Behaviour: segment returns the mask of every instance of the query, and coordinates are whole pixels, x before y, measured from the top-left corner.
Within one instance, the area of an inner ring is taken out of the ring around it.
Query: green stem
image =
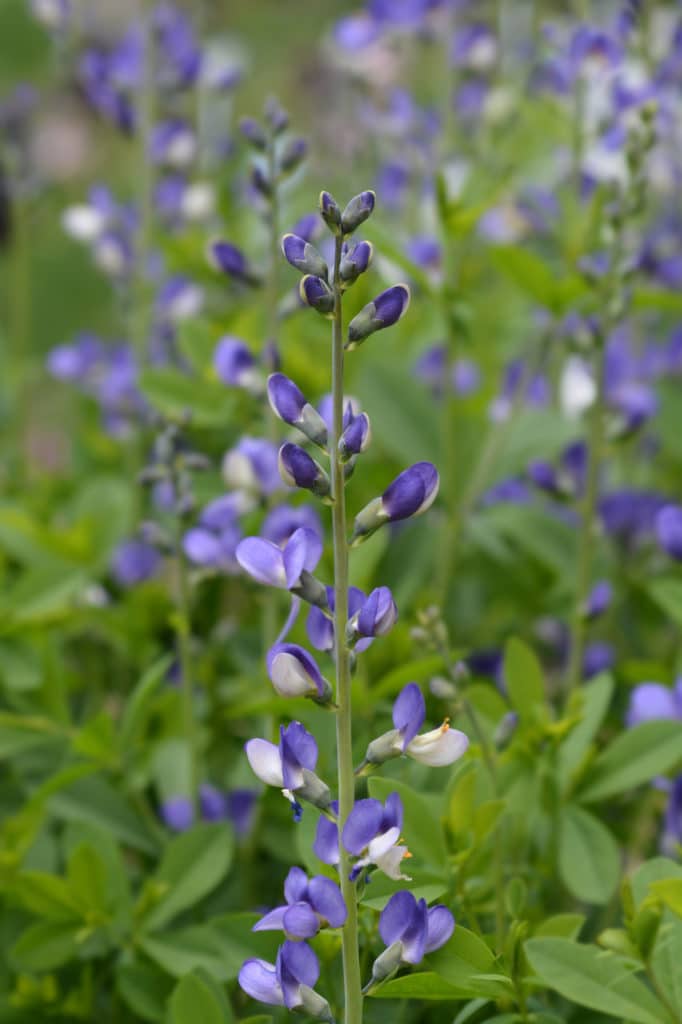
[[[336,704],[337,764],[339,799],[339,836],[354,803],[355,788],[352,746],[352,723],[350,654],[346,640],[349,579],[344,468],[339,456],[338,443],[343,429],[344,372],[342,301],[339,272],[342,239],[339,235],[336,239],[334,270],[334,293],[335,299],[332,340],[332,374],[333,422],[330,443],[330,463],[332,483],[332,516],[335,593],[334,628],[334,650],[336,669]],[[355,885],[349,880],[350,866],[348,854],[339,842],[340,861],[339,866],[341,888],[348,912],[342,935],[345,1024],[361,1024],[363,1003],[359,955],[358,920]]]
[[[186,565],[182,548],[182,523],[178,516],[178,533],[176,543],[177,581],[176,606],[176,633],[181,681],[184,732],[190,758],[190,786],[192,803],[196,805],[198,785],[198,740],[194,712],[192,663],[190,645],[191,622],[190,617],[190,604]]]
[[[149,337],[151,322],[150,288],[147,279],[147,265],[153,228],[153,206],[154,172],[148,148],[155,115],[155,100],[154,69],[155,61],[153,33],[148,0],[139,0],[139,19],[142,27],[143,53],[142,83],[138,96],[138,120],[137,133],[138,143],[137,164],[139,228],[136,241],[134,290],[133,299],[133,344],[140,366],[144,365],[149,357]]]

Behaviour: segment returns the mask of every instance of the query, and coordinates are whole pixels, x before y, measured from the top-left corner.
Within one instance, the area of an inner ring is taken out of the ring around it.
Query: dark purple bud
[[[301,237],[306,241],[311,242],[319,235],[320,231],[319,219],[316,213],[309,213],[301,217],[292,228],[292,233]]]
[[[334,294],[332,290],[322,278],[312,275],[307,275],[302,278],[299,289],[301,298],[305,303],[324,315],[328,315],[332,313],[334,309]]]
[[[257,164],[251,168],[251,183],[255,190],[265,197],[271,197],[273,190],[273,183],[270,179],[269,175]]]
[[[348,340],[345,346],[347,350],[352,350],[373,333],[381,329],[394,325],[404,314],[408,307],[410,299],[410,292],[407,285],[399,284],[388,289],[382,293],[374,300],[365,306],[351,321],[348,328]]]
[[[283,374],[277,372],[269,377],[267,386],[269,402],[276,415],[286,423],[296,427],[318,446],[324,447],[327,442],[327,428],[325,422],[317,411],[307,400],[296,384]]]
[[[326,498],[330,493],[330,482],[328,476],[322,468],[304,449],[295,444],[287,443],[280,448],[278,460],[279,472],[283,481],[290,486],[302,488],[310,490],[319,497]]]
[[[419,462],[404,471],[392,482],[381,497],[373,500],[356,516],[351,543],[356,545],[376,531],[383,523],[399,521],[422,514],[429,508],[437,496],[439,485],[439,476],[435,467],[429,462]]]
[[[341,211],[331,194],[322,190],[319,200],[319,206],[321,215],[326,224],[334,234],[341,234]]]
[[[347,284],[352,284],[363,273],[368,269],[373,257],[373,246],[368,241],[363,241],[347,248],[342,257],[339,270],[340,276],[342,281]]]
[[[665,505],[656,516],[655,527],[658,542],[662,549],[673,559],[682,561],[682,507],[673,505]]]
[[[326,281],[328,277],[328,267],[326,262],[314,246],[302,238],[294,234],[286,234],[282,240],[282,250],[285,257],[290,264],[302,273],[318,277]]]
[[[262,378],[254,357],[245,342],[235,336],[224,336],[218,343],[215,350],[213,360],[213,366],[219,378],[223,383],[244,388],[255,393],[262,392]]]
[[[584,653],[582,669],[584,679],[589,679],[604,671],[608,671],[614,665],[614,652],[613,648],[610,644],[599,641],[595,641],[587,646]]]
[[[339,450],[342,460],[346,461],[366,450],[371,441],[371,426],[369,418],[366,413],[361,413],[353,418],[345,429],[339,441]]]
[[[583,614],[586,619],[593,619],[599,617],[608,609],[612,599],[612,589],[611,585],[608,581],[604,580],[596,583],[590,592],[585,602],[583,609]]]
[[[267,146],[267,137],[261,125],[252,117],[242,117],[239,122],[239,128],[242,135],[255,149],[263,151]]]
[[[251,269],[244,253],[238,247],[227,241],[217,241],[209,245],[209,260],[216,269],[239,281],[252,285],[258,284],[258,278]]]
[[[307,144],[304,138],[297,137],[289,140],[283,148],[278,161],[280,171],[286,173],[290,173],[296,169],[301,163],[307,154]]]
[[[374,191],[370,190],[366,190],[353,197],[347,205],[341,216],[341,228],[344,235],[352,234],[372,213],[375,205],[376,196]]]

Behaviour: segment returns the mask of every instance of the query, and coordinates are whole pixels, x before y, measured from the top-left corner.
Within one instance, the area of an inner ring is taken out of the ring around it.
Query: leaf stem
[[[349,913],[342,932],[342,939],[345,1024],[361,1024],[363,1002],[359,955],[357,904],[355,886],[349,879],[350,865],[348,856],[340,840],[341,831],[354,803],[355,782],[353,769],[350,653],[346,641],[346,628],[348,617],[348,590],[349,582],[344,469],[339,456],[338,443],[343,427],[344,365],[342,299],[339,271],[341,257],[342,237],[336,236],[333,288],[335,297],[332,339],[332,376],[333,420],[330,444],[330,462],[333,500],[332,513],[335,606],[334,613],[334,650],[336,669],[336,722],[339,805],[339,867],[341,890]]]

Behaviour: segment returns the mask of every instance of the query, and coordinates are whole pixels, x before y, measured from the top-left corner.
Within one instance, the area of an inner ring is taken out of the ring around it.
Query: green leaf
[[[638,909],[649,895],[652,884],[663,880],[682,878],[682,865],[666,857],[655,857],[643,863],[633,873],[630,880],[635,905]]]
[[[547,936],[577,939],[580,932],[585,921],[585,915],[574,913],[562,913],[547,918],[538,925],[534,932],[535,936]]]
[[[669,1003],[675,1008],[678,1018],[682,1018],[682,921],[672,918],[664,921],[659,930],[650,963],[651,970],[658,986],[663,990]]]
[[[522,720],[535,720],[537,706],[544,704],[545,692],[544,678],[541,667],[535,653],[525,644],[515,637],[511,637],[506,643],[504,657],[504,677],[510,701]]]
[[[507,245],[491,247],[490,254],[493,264],[524,292],[541,305],[558,312],[570,305],[587,287],[578,276],[560,278],[554,269],[548,265],[538,256],[529,250],[518,246]]]
[[[559,840],[559,869],[562,880],[571,893],[580,900],[599,905],[607,903],[616,887],[620,870],[620,856],[618,847],[610,831],[593,815],[579,806],[568,804],[561,809]]]
[[[682,626],[682,580],[676,577],[661,577],[647,586],[647,591],[651,597],[677,626]]]
[[[613,677],[603,672],[579,691],[582,704],[580,721],[571,731],[562,744],[559,753],[559,772],[563,782],[566,785],[586,754],[600,727],[610,704],[614,686]]]
[[[191,417],[191,423],[201,427],[224,427],[231,422],[234,406],[234,399],[225,386],[216,380],[198,379],[171,368],[155,368],[142,371],[140,378],[140,389],[149,402],[164,415],[172,419],[183,419],[188,413]]]
[[[226,1024],[231,1019],[224,1014],[220,1004],[213,994],[208,984],[195,974],[188,974],[176,985],[169,1002],[168,1024],[194,1024],[199,1021],[203,1024]]]
[[[426,963],[443,980],[448,984],[471,996],[477,995],[495,998],[508,994],[510,982],[506,976],[495,973],[495,957],[484,941],[472,932],[458,925],[449,941],[439,950],[427,957]]]
[[[434,807],[434,801],[426,794],[418,793],[405,784],[391,779],[372,777],[368,783],[369,795],[384,802],[390,793],[397,792],[401,798],[404,810],[404,821],[403,832],[408,848],[418,862],[444,870],[447,866],[448,858],[441,821]]]
[[[364,362],[360,375],[354,388],[365,407],[372,407],[372,429],[374,441],[386,452],[403,464],[429,459],[437,462],[437,456],[441,446],[437,428],[438,420],[433,415],[433,401],[426,388],[417,384],[408,367],[384,360],[380,362],[368,360]],[[385,486],[391,481],[386,480]]]
[[[196,904],[217,886],[229,869],[234,851],[234,840],[232,831],[226,824],[199,824],[172,840],[165,851],[161,864],[153,882],[165,889],[165,896],[151,911],[144,922],[147,929],[156,929],[162,927],[183,910]]]
[[[44,921],[33,925],[24,931],[10,952],[10,958],[15,970],[39,973],[49,971],[61,966],[77,957],[78,947],[77,935],[82,924],[48,921]]]
[[[601,800],[635,787],[675,768],[682,760],[682,722],[667,720],[656,720],[643,723],[621,734],[593,764],[586,784],[580,789],[579,799],[590,802]]]
[[[433,675],[443,668],[444,662],[441,655],[432,655],[427,657],[411,661],[392,670],[380,678],[372,689],[372,701],[382,697],[391,697],[397,695],[404,686],[410,681],[425,682]]]
[[[672,910],[679,916],[682,917],[682,877],[654,881],[649,887],[652,895],[658,899]]]
[[[582,945],[563,938],[544,937],[530,939],[525,944],[525,952],[531,966],[542,981],[570,1001],[635,1024],[665,1024],[670,1018],[664,1007],[641,981],[632,975],[632,962],[611,952],[603,951],[593,945]]]
[[[49,803],[50,810],[59,817],[69,821],[90,823],[111,832],[119,841],[143,852],[154,854],[157,850],[157,844],[146,823],[130,806],[122,795],[117,791],[101,776],[78,779],[66,789],[53,796]]]
[[[120,722],[120,741],[122,750],[128,752],[138,741],[145,727],[152,703],[172,661],[171,656],[164,656],[148,669],[144,674],[128,699]]]
[[[224,955],[224,946],[218,933],[211,926],[205,925],[176,930],[174,933],[142,936],[139,942],[140,947],[150,959],[175,978],[179,978],[196,969],[203,969],[219,982],[228,982],[232,976]]]
[[[123,964],[119,963],[116,969],[116,985],[118,993],[129,1008],[137,1015],[147,1021],[162,1023],[165,1016],[164,1008],[172,988],[172,983],[166,974],[148,963]]]
[[[211,369],[219,332],[206,321],[192,318],[181,322],[178,326],[177,333],[177,348],[197,374],[205,374]]]

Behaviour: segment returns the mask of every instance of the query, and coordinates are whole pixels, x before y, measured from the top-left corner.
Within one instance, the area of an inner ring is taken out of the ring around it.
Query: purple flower
[[[373,246],[368,241],[362,241],[353,245],[344,244],[339,269],[339,276],[346,286],[356,281],[359,276],[367,270],[373,259]]]
[[[249,537],[240,542],[236,550],[236,558],[244,570],[255,580],[266,585],[294,591],[300,587],[303,572],[312,573],[321,558],[323,546],[319,534],[305,527],[295,530],[283,548],[260,537]]]
[[[274,373],[268,378],[267,389],[270,406],[278,417],[286,423],[296,427],[318,446],[324,447],[327,442],[327,428],[325,422],[317,411],[307,400],[297,385],[282,373]]]
[[[322,314],[327,315],[333,312],[335,301],[333,292],[325,280],[318,276],[308,274],[301,279],[299,293],[302,301]]]
[[[379,983],[392,975],[401,964],[417,965],[425,955],[443,946],[449,939],[454,931],[455,921],[450,911],[442,903],[429,909],[424,898],[417,900],[411,892],[401,890],[391,896],[380,915],[379,932],[387,948],[375,961],[372,971],[372,983]]]
[[[154,163],[162,164],[181,169],[187,167],[195,159],[197,148],[197,142],[196,137],[188,122],[181,118],[173,118],[155,125],[150,136],[150,155]]]
[[[469,745],[468,737],[458,730],[451,729],[447,718],[438,729],[418,735],[425,719],[425,702],[420,687],[415,683],[409,683],[403,689],[395,701],[392,714],[394,729],[382,735],[370,743],[364,761],[369,764],[380,764],[391,758],[405,754],[424,764],[435,767],[446,766],[458,759],[465,753]]]
[[[658,514],[667,503],[665,499],[657,493],[624,489],[604,495],[599,501],[599,512],[605,531],[627,547],[633,547],[644,538],[650,537],[656,530]]]
[[[226,814],[227,818],[232,824],[238,838],[244,838],[249,834],[254,822],[254,817],[258,795],[253,789],[235,789],[229,791],[225,794]]]
[[[287,261],[300,272],[326,281],[328,277],[328,267],[326,262],[314,246],[306,239],[295,234],[291,233],[285,235],[282,240],[282,251]]]
[[[243,388],[255,394],[259,394],[262,389],[262,378],[255,359],[245,342],[235,336],[224,336],[217,344],[213,358],[213,366],[220,380],[226,384]]]
[[[318,607],[311,607],[306,624],[307,633],[312,646],[321,651],[331,652],[334,647],[334,625],[333,618]],[[356,587],[350,586],[348,593],[348,614],[352,618],[362,606],[366,599],[365,594]],[[332,614],[335,609],[334,587],[326,587],[327,609]],[[355,649],[361,652],[373,641],[369,640],[360,640]]]
[[[332,195],[326,191],[321,191],[319,199],[319,205],[320,215],[332,232],[339,234],[341,230],[341,210]]]
[[[223,821],[227,815],[227,804],[225,794],[216,787],[208,783],[202,783],[199,787],[199,804],[201,815],[204,821],[214,822]]]
[[[161,816],[165,824],[171,831],[178,832],[182,832],[187,830],[192,826],[194,819],[194,811],[192,802],[189,797],[181,796],[174,796],[162,802],[161,809]]]
[[[367,190],[360,193],[351,199],[341,214],[341,228],[344,235],[352,234],[372,213],[374,209],[376,196],[373,190]]]
[[[662,549],[671,557],[676,560],[682,560],[682,507],[674,505],[666,505],[657,514],[655,520],[655,529],[658,542]]]
[[[367,413],[361,413],[356,416],[351,413],[351,419],[344,429],[338,445],[342,461],[346,461],[364,452],[371,442],[371,425]]]
[[[300,722],[293,721],[287,727],[280,726],[280,741],[278,747],[266,740],[258,738],[250,740],[245,744],[246,755],[254,774],[265,784],[280,789],[292,805],[295,820],[300,821],[302,809],[297,797],[308,801],[323,810],[329,809],[331,800],[328,788],[314,773],[318,755],[317,742]]]
[[[287,505],[279,505],[272,508],[266,516],[261,526],[261,536],[279,546],[283,546],[297,529],[304,527],[312,531],[322,538],[323,532],[319,516],[316,510],[309,505],[301,505],[294,507]]]
[[[348,351],[356,348],[368,337],[376,331],[392,326],[399,321],[409,307],[410,293],[408,286],[403,283],[392,287],[383,292],[361,310],[351,321],[348,327],[348,340],[345,347]]]
[[[261,438],[243,436],[237,445],[225,454],[222,465],[223,478],[230,487],[269,496],[282,486],[278,468],[277,449],[273,443]]]
[[[608,581],[603,580],[596,583],[591,590],[586,600],[583,611],[583,615],[589,620],[599,617],[607,610],[611,603],[613,594],[613,589],[611,585]]]
[[[398,611],[390,589],[384,586],[374,589],[365,600],[363,596],[362,603],[355,612],[349,611],[348,634],[354,638],[372,638],[386,635],[392,628],[398,617]]]
[[[284,884],[284,894],[286,903],[272,910],[253,926],[253,931],[274,930],[283,930],[287,936],[296,939],[308,939],[314,937],[322,927],[340,928],[345,922],[347,917],[347,909],[338,885],[327,877],[319,875],[309,879],[303,870],[297,867],[291,867]]]
[[[576,498],[583,493],[587,474],[588,452],[585,442],[577,441],[566,447],[562,453],[557,467],[547,462],[539,460],[532,462],[528,467],[528,475],[535,486],[558,499]]]
[[[138,539],[131,539],[118,545],[112,557],[111,570],[112,574],[119,585],[126,588],[133,587],[153,577],[159,569],[162,560],[160,554],[156,548]]]
[[[478,72],[484,72],[490,70],[494,65],[497,59],[497,40],[489,26],[483,23],[477,23],[473,22],[461,28],[455,35],[451,52],[453,64],[459,67],[465,67]]]
[[[472,360],[463,358],[455,361],[452,368],[452,384],[455,394],[464,397],[474,393],[479,388],[481,377],[480,370],[476,363]]]
[[[641,683],[632,690],[626,715],[626,722],[629,727],[633,727],[647,721],[659,719],[676,719],[682,721],[682,678],[677,680],[673,688],[668,687],[658,683],[650,682]]]
[[[614,662],[614,652],[612,646],[606,642],[595,641],[587,646],[584,652],[582,671],[584,679],[589,679],[597,675],[601,672],[608,671],[612,666]]]
[[[385,523],[399,521],[423,514],[433,503],[438,493],[439,483],[439,474],[430,462],[421,462],[413,465],[404,471],[390,484],[381,497],[374,499],[356,516],[351,544],[358,544]]]
[[[383,806],[379,800],[370,798],[356,801],[342,829],[341,838],[345,849],[356,859],[350,875],[351,880],[355,880],[367,866],[375,865],[389,877],[395,880],[410,879],[399,870],[402,860],[410,855],[407,847],[399,844],[403,821],[402,801],[397,793],[390,793]]]
[[[238,573],[239,567],[236,557],[236,549],[242,537],[242,531],[236,519],[241,507],[238,495],[225,495],[208,504],[200,515],[198,525],[186,533],[183,539],[183,550],[190,561],[203,567],[209,567],[231,573]]]
[[[303,488],[311,491],[319,497],[326,498],[330,493],[331,486],[328,476],[319,464],[300,446],[290,443],[285,443],[280,449],[278,459],[278,465],[281,478],[289,486]]]
[[[237,281],[250,285],[259,284],[259,278],[252,270],[244,253],[238,247],[227,241],[215,241],[209,247],[209,255],[210,261],[215,268]]]
[[[309,697],[321,704],[329,704],[332,692],[329,682],[322,676],[314,659],[302,646],[289,643],[277,643],[269,651],[267,657],[267,669],[269,677],[277,693],[284,697]]]
[[[682,775],[678,775],[671,785],[669,799],[665,814],[663,834],[661,838],[661,850],[667,856],[677,856],[679,852],[679,847],[682,842]]]
[[[430,236],[416,236],[409,241],[406,248],[407,255],[412,262],[417,266],[424,269],[440,269],[442,258],[442,251],[439,242],[434,238]]]
[[[379,38],[380,32],[378,24],[364,12],[342,17],[335,25],[333,35],[335,43],[344,50],[357,51],[364,49],[372,44]]]
[[[333,1022],[329,1007],[325,1000],[312,989],[319,977],[319,965],[316,955],[306,943],[286,940],[278,951],[275,966],[258,958],[249,959],[243,964],[238,977],[241,988],[251,997],[269,1005],[284,1006],[291,1010],[301,1009],[303,1013],[324,1021]]]

